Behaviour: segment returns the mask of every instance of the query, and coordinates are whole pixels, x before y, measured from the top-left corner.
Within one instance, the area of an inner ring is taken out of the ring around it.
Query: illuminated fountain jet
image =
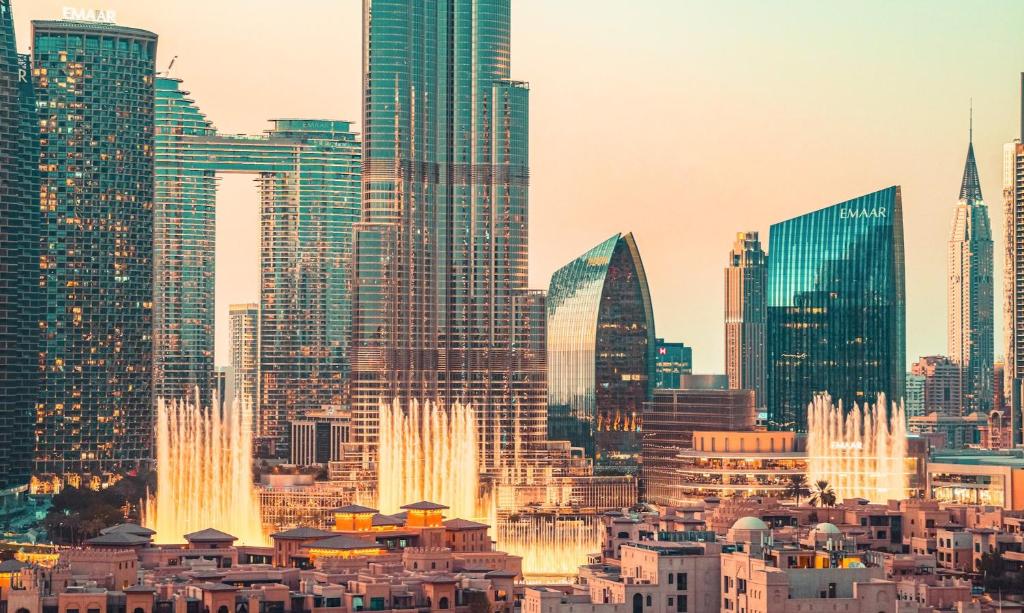
[[[447,505],[454,517],[475,518],[482,516],[478,507],[479,492],[478,429],[476,417],[472,407],[456,403],[450,410],[433,402],[411,402],[408,408],[403,408],[397,400],[391,404],[379,404],[379,439],[377,477],[378,507],[385,513],[397,513],[402,505],[424,500]]]
[[[905,414],[902,404],[893,403],[887,416],[885,396],[880,395],[876,404],[855,405],[849,412],[844,413],[842,404],[836,405],[828,395],[817,396],[808,407],[808,435],[807,440],[808,478],[811,483],[821,480],[827,481],[834,489],[838,499],[864,498],[877,503],[906,498],[909,485],[909,475],[907,471],[907,436]]]
[[[143,524],[156,531],[159,542],[176,542],[186,534],[208,528],[214,528],[236,536],[241,544],[254,545],[269,544],[261,522],[260,502],[252,477],[253,438],[251,402],[236,401],[222,410],[202,409],[197,389],[193,402],[182,400],[166,402],[162,398],[158,400],[156,429],[157,491],[145,504]],[[215,398],[212,406],[220,406],[219,400]]]

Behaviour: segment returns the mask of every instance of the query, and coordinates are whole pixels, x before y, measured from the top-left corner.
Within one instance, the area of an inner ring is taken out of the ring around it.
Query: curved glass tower
[[[557,271],[552,276],[547,299],[548,327],[547,333],[549,394],[548,435],[552,440],[569,440],[574,446],[581,447],[594,462],[596,474],[637,474],[641,449],[642,411],[652,392],[655,366],[655,334],[653,312],[644,268],[632,234],[616,234]]]
[[[806,431],[806,408],[816,395],[826,392],[849,408],[854,403],[874,402],[880,392],[895,401],[904,397],[905,373],[905,293],[904,250],[900,188],[895,186],[794,218],[771,226],[768,265],[768,395],[769,425],[772,429]]]

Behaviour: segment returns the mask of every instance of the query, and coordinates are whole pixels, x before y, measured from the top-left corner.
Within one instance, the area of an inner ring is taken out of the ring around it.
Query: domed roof
[[[733,524],[732,529],[735,530],[768,530],[769,528],[767,524],[757,517],[747,516],[739,519]]]
[[[814,529],[817,532],[827,534],[842,534],[842,531],[838,527],[831,523],[823,522],[816,525]]]

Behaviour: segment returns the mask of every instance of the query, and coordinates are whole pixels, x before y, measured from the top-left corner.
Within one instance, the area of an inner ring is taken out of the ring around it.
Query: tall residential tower
[[[1024,443],[1024,417],[1021,385],[1024,380],[1024,73],[1021,73],[1021,135],[1003,147],[1003,190],[1005,221],[1004,303],[1004,317],[1006,350],[1005,359],[1005,391],[1010,405],[1014,444]]]
[[[259,380],[259,305],[254,303],[248,304],[233,304],[229,306],[230,350],[231,371],[234,395],[241,400],[246,399],[252,404],[257,423],[261,423],[258,406],[259,400],[258,384]]]
[[[40,281],[48,309],[40,323],[42,383],[37,399],[36,472],[56,475],[112,472],[129,468],[152,457],[153,419],[152,374],[154,106],[154,86],[157,37],[153,32],[105,23],[63,20],[33,22],[33,74],[38,110],[41,224]]]
[[[764,401],[766,370],[766,324],[767,258],[761,246],[757,232],[741,232],[737,234],[725,273],[725,304],[726,368],[730,389],[752,389],[755,393],[755,401],[760,407]]]
[[[355,276],[351,362],[355,437],[372,458],[377,440],[378,403],[396,399],[405,406],[414,400],[472,404],[479,421],[483,465],[497,466],[501,454],[519,440],[543,439],[545,430],[544,364],[514,350],[517,302],[527,287],[528,207],[528,86],[510,79],[510,0],[364,0],[364,116],[362,216],[355,230]]]
[[[39,332],[39,282],[38,130],[28,57],[17,54],[10,1],[0,0],[0,490],[28,484],[32,466],[36,395],[38,388]]]
[[[988,209],[984,202],[972,142],[970,138],[958,202],[955,211],[949,244],[948,280],[948,350],[951,361],[959,366],[962,378],[963,414],[977,411],[987,412],[992,406],[992,374],[994,355],[993,247]]]
[[[159,396],[179,397],[197,386],[207,395],[213,380],[215,301],[216,187],[218,173],[252,174],[260,195],[251,202],[261,219],[259,331],[259,398],[252,399],[259,410],[257,432],[270,443],[266,451],[278,457],[289,457],[290,420],[310,409],[342,403],[346,392],[350,310],[351,230],[359,211],[360,144],[348,121],[319,119],[278,119],[260,136],[220,135],[178,79],[159,77],[156,84],[156,101],[155,326],[155,387]]]

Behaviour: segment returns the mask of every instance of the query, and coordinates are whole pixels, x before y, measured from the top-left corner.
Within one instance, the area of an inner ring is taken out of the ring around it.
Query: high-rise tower
[[[258,410],[257,433],[268,442],[267,453],[288,458],[289,421],[305,411],[343,402],[345,395],[349,325],[350,274],[352,226],[359,214],[360,182],[360,144],[348,121],[319,119],[276,119],[262,136],[220,135],[178,79],[159,77],[156,84],[156,134],[155,293],[155,383],[158,395],[179,397],[197,386],[206,391],[213,379],[215,287],[216,191],[218,173],[243,173],[255,176],[260,196],[252,203],[261,219],[259,334],[259,398],[252,398]]]
[[[961,410],[963,414],[991,409],[992,399],[992,372],[994,357],[993,247],[988,209],[983,200],[978,171],[973,148],[973,138],[969,138],[969,143],[963,176],[949,241],[948,280],[948,353],[952,362],[960,366],[962,395]]]
[[[1009,396],[1014,444],[1024,443],[1024,420],[1021,384],[1024,379],[1024,73],[1021,73],[1021,135],[1003,147],[1003,189],[1005,224],[1004,299],[1004,317],[1006,350],[1005,359],[1005,393]]]
[[[726,370],[730,389],[752,389],[755,393],[755,401],[760,407],[764,400],[764,392],[766,373],[766,335],[767,315],[765,298],[767,289],[767,258],[761,246],[757,232],[741,232],[737,236],[725,272],[725,310]]]
[[[38,170],[38,133],[28,57],[17,54],[10,1],[0,0],[0,489],[28,484],[32,466],[36,394],[38,389],[39,245]]]
[[[258,385],[259,379],[259,305],[254,303],[248,304],[233,304],[229,306],[230,344],[230,357],[232,372],[234,394],[238,399],[251,401],[257,425],[263,422],[260,418]]]
[[[848,410],[855,403],[874,403],[881,392],[891,401],[903,400],[905,381],[905,272],[901,194],[897,185],[772,225],[770,232],[767,303],[768,319],[768,365],[767,406],[770,429],[807,431],[806,410],[817,394],[828,393]]]
[[[639,476],[644,404],[650,401],[654,385],[655,363],[655,327],[652,304],[644,267],[632,233],[614,235],[559,269],[552,275],[547,299],[548,396],[548,435],[553,440],[569,440],[574,447],[580,447],[593,462],[596,474]]]
[[[42,334],[40,357],[43,379],[37,402],[36,473],[66,474],[101,473],[125,469],[152,457],[153,415],[152,378],[154,78],[157,37],[153,32],[106,23],[66,20],[33,22],[33,74],[38,110],[40,187],[39,206],[42,216],[41,285],[48,308],[39,326]]]
[[[480,422],[483,465],[495,466],[515,439],[543,438],[545,430],[544,362],[522,361],[514,349],[516,305],[527,286],[528,186],[528,86],[510,79],[510,0],[364,0],[364,115],[362,216],[355,230],[355,276],[351,362],[355,440],[365,445],[370,457],[376,444],[378,403],[396,398],[405,405],[411,400],[472,403]]]

